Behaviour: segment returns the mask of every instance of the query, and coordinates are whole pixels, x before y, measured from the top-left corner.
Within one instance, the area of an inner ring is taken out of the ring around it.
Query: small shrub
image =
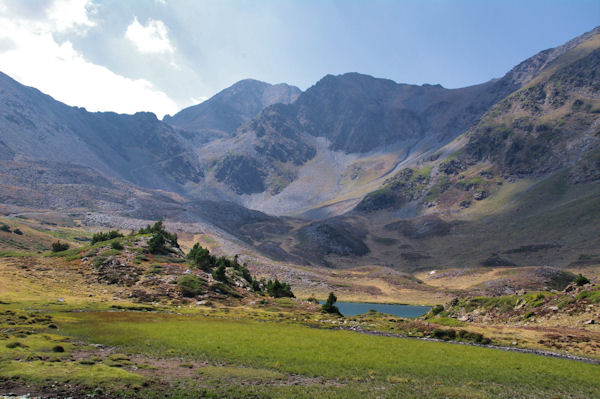
[[[277,279],[274,281],[269,280],[266,285],[266,289],[268,294],[273,297],[278,298],[285,297],[289,297],[294,298],[295,296],[293,293],[289,284],[285,282],[279,282]]]
[[[218,281],[225,282],[227,281],[226,272],[226,267],[224,262],[219,262],[223,258],[219,258],[217,267],[212,273],[213,278]]]
[[[17,341],[14,341],[7,344],[6,343],[6,348],[12,349],[20,347],[22,348],[26,348],[27,346],[23,344],[22,343]]]
[[[0,224],[0,231],[6,232],[10,233],[11,231],[9,226],[5,224]]]
[[[442,312],[444,309],[443,305],[435,305],[430,311],[432,315],[436,315]]]
[[[242,276],[248,283],[252,284],[253,280],[250,272],[247,268],[245,264],[244,265],[241,269],[242,275]]]
[[[111,230],[113,231],[105,232],[101,232],[95,233],[92,237],[91,244],[93,245],[99,242],[107,241],[113,239],[117,238],[124,237],[123,234],[122,234],[115,230]]]
[[[152,234],[152,238],[149,242],[149,251],[152,253],[165,253],[166,249],[164,246],[167,240],[170,242],[173,247],[179,248],[177,233],[170,233],[165,230],[162,221],[158,221],[152,226],[149,225],[145,228],[139,229],[139,234]],[[152,243],[153,249],[150,248],[151,243],[150,243],[153,239],[155,241]],[[162,252],[152,252],[154,251],[164,251]]]
[[[57,345],[52,348],[53,353],[54,352],[59,353],[63,353],[65,351],[64,347],[60,345]]]
[[[534,311],[530,311],[526,313],[525,312],[524,318],[527,319],[533,316],[534,314],[535,316],[535,312]]]
[[[261,293],[262,289],[261,285],[259,281],[255,279],[255,280],[252,281],[251,286],[252,290],[256,292]]]
[[[459,339],[460,339],[464,341],[468,341],[472,342],[481,343],[484,339],[483,335],[479,333],[476,333],[463,330],[459,330],[457,335]]]
[[[590,280],[584,276],[580,273],[575,279],[574,281],[577,286],[582,286],[590,283]]]
[[[432,335],[434,338],[446,340],[455,340],[457,335],[456,332],[454,329],[444,329],[436,328],[432,331]]]
[[[57,241],[52,244],[52,252],[57,253],[55,252],[60,252],[68,250],[70,246],[66,243],[62,243],[59,241]]]
[[[184,297],[194,297],[205,292],[205,281],[199,277],[190,274],[182,276],[178,279],[177,284],[181,291]]]
[[[122,244],[118,241],[113,241],[111,245],[111,248],[117,250],[123,250],[124,248]]]
[[[159,264],[154,264],[148,269],[148,273],[151,274],[160,274],[163,270],[163,266]]]
[[[14,230],[13,233],[19,235],[23,235],[23,232],[19,229],[18,228]]]
[[[142,262],[146,262],[151,260],[147,257],[148,256],[141,254],[137,254],[135,258],[135,261],[140,263]]]

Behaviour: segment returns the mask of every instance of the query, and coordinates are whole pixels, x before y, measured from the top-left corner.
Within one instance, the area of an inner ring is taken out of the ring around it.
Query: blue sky
[[[0,70],[25,84],[34,86],[64,102],[94,110],[108,110],[130,113],[147,109],[162,116],[203,100],[241,79],[254,78],[272,83],[287,82],[305,90],[325,75],[358,72],[412,84],[439,83],[448,88],[464,87],[501,76],[518,63],[541,50],[560,45],[600,24],[600,1],[575,0],[565,1],[495,1],[309,0],[298,1],[286,0],[127,0],[0,0]]]

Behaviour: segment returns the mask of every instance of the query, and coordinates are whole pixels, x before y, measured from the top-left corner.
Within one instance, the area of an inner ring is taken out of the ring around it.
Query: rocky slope
[[[334,157],[335,153],[358,154],[357,159],[372,156],[374,152],[386,153],[393,149],[397,163],[413,154],[437,148],[449,142],[470,126],[493,104],[518,87],[503,81],[487,83],[462,89],[449,90],[437,85],[407,85],[355,73],[337,76],[327,75],[290,104],[276,104],[265,109],[261,114],[238,130],[235,138],[228,142],[229,153],[223,157],[211,155],[216,167],[215,177],[239,195],[266,192],[275,196],[291,183],[298,179],[302,168],[321,152],[324,157]],[[345,164],[332,167],[330,171],[340,179],[350,165]],[[242,175],[230,167],[232,158],[247,165]],[[317,144],[319,138],[325,141],[325,146]],[[247,180],[254,182],[250,187],[244,185]],[[388,171],[382,169],[377,177]]]
[[[121,115],[113,113],[91,113],[82,108],[69,107],[34,89],[20,84],[4,74],[0,74],[0,129],[2,140],[0,152],[3,162],[51,161],[58,168],[65,164],[74,164],[94,169],[106,175],[150,188],[157,188],[180,191],[183,184],[199,182],[203,173],[197,161],[186,147],[183,139],[173,128],[157,120],[153,113],[138,113],[134,115]]]
[[[301,92],[297,87],[288,85],[283,83],[274,85],[251,79],[247,79],[236,83],[207,100],[199,104],[182,110],[173,116],[166,116],[163,120],[169,124],[200,135],[205,139],[217,137],[227,137],[232,135],[236,129],[260,113],[265,107],[278,103],[288,104],[295,101]]]
[[[600,301],[600,292],[599,287],[593,284],[587,284],[580,287],[573,283],[558,291],[550,292],[528,293],[524,291],[514,295],[495,297],[467,297],[454,300],[445,306],[445,311],[449,317],[456,318],[461,321],[489,322],[519,324],[548,324],[553,322],[560,326],[567,318],[572,320],[567,325],[573,326],[575,325],[594,324],[598,322],[598,305]]]
[[[214,177],[217,184],[221,183],[221,192],[234,193],[230,199],[267,212],[298,213],[307,212],[294,201],[304,190],[303,202],[317,208],[337,199],[347,201],[351,198],[356,204],[364,194],[365,183],[376,187],[384,181],[388,174],[397,171],[401,164],[409,164],[423,154],[431,153],[449,143],[476,123],[491,106],[525,85],[544,71],[556,64],[556,60],[594,38],[596,31],[591,31],[557,48],[543,51],[518,65],[501,78],[480,85],[459,89],[449,90],[437,85],[407,85],[355,73],[325,77],[303,93],[292,104],[279,104],[266,108],[260,115],[238,129],[236,137],[219,146],[211,147],[205,157],[214,167]],[[316,164],[328,181],[319,183],[331,194],[326,197],[311,190],[312,181],[304,170],[312,170]],[[347,205],[324,214],[333,215],[349,210]],[[227,155],[219,156],[219,147],[228,148]],[[339,163],[330,159],[343,159],[345,154],[354,154]],[[385,154],[391,159],[383,160]],[[244,195],[255,195],[249,199]]]

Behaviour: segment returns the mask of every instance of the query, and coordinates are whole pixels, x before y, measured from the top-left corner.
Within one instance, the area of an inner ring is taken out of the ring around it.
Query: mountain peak
[[[172,125],[190,131],[220,137],[232,135],[237,128],[257,115],[265,108],[276,103],[289,103],[294,102],[301,92],[299,88],[283,83],[274,85],[254,79],[245,79],[237,82],[202,103],[189,107],[170,117],[165,117],[164,121]]]

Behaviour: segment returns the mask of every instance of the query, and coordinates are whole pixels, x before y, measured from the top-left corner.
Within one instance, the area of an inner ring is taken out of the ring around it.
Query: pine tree
[[[337,300],[337,298],[333,292],[330,292],[330,293],[327,300],[325,304],[322,305],[322,310],[325,312],[333,314],[337,314],[341,316],[341,314],[338,308],[334,305]]]

